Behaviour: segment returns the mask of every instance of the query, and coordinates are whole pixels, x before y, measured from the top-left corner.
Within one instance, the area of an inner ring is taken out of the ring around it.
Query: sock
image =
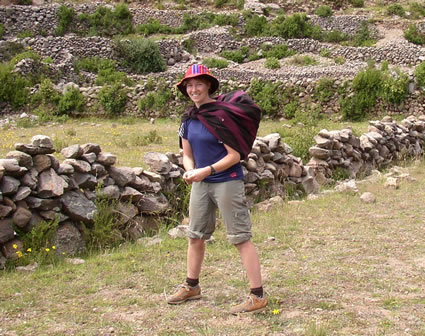
[[[256,295],[258,297],[262,298],[264,294],[262,285],[261,287],[256,288],[252,288],[250,289],[250,293]]]
[[[189,286],[194,287],[198,285],[199,283],[199,279],[194,279],[187,277],[186,280],[186,282]]]

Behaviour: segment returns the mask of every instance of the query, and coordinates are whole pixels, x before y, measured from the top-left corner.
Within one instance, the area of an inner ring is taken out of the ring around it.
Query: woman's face
[[[192,78],[193,79],[188,79],[186,85],[186,90],[189,97],[194,103],[197,107],[198,107],[203,104],[208,102],[211,100],[209,96],[209,90],[211,85],[209,81],[207,80]]]

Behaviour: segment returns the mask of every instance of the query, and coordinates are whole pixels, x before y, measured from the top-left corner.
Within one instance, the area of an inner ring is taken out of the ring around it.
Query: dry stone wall
[[[50,137],[40,135],[33,137],[30,144],[15,144],[15,150],[8,153],[0,162],[0,266],[4,265],[8,258],[17,258],[17,250],[22,252],[23,244],[15,232],[16,228],[27,233],[43,221],[58,220],[59,226],[54,241],[58,253],[73,254],[84,250],[83,225],[90,229],[97,213],[96,196],[118,201],[116,211],[126,229],[125,236],[134,239],[140,237],[147,228],[157,227],[161,217],[180,210],[172,208],[166,195],[181,196],[176,194],[177,186],[184,171],[180,154],[148,152],[144,158],[150,169],[123,167],[115,167],[117,156],[102,151],[98,144],[89,143],[81,145],[76,144],[62,149],[61,153],[66,159],[61,162],[53,155],[55,151]],[[425,145],[425,116],[418,117],[410,116],[398,124],[389,117],[379,121],[371,121],[368,132],[357,138],[349,128],[338,131],[321,130],[315,138],[316,145],[310,148],[311,160],[305,166],[300,158],[293,156],[291,147],[282,142],[279,134],[275,133],[256,138],[251,152],[242,163],[245,179],[245,190],[250,205],[275,195],[284,196],[288,190],[300,194],[305,193],[309,194],[318,192],[320,184],[327,183],[335,170],[342,168],[349,172],[350,177],[355,178],[360,173],[368,174],[373,169],[390,165],[395,161],[410,157],[423,157]]]

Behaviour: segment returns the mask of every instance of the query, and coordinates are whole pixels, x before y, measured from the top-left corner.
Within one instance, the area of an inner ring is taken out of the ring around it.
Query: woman
[[[243,265],[246,271],[251,291],[247,301],[230,309],[233,314],[244,312],[258,312],[266,309],[267,301],[263,291],[259,259],[255,248],[251,240],[251,223],[245,197],[243,174],[240,160],[249,154],[257,132],[261,111],[244,92],[240,91],[212,99],[210,95],[218,89],[219,83],[204,65],[191,65],[184,77],[177,85],[178,89],[192,100],[194,106],[183,116],[179,134],[183,153],[183,164],[186,171],[183,176],[184,180],[192,186],[189,210],[190,223],[188,233],[189,240],[187,255],[187,278],[185,284],[181,285],[179,290],[166,301],[170,304],[177,304],[201,298],[199,279],[205,251],[205,240],[210,238],[215,229],[216,211],[218,206],[227,229],[227,239],[239,249]]]

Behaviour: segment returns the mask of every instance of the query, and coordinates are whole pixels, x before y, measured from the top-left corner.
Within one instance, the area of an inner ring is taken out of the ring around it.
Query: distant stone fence
[[[83,224],[91,229],[97,210],[95,200],[97,195],[117,201],[116,211],[126,230],[125,236],[135,240],[142,235],[147,228],[158,227],[162,216],[181,210],[172,208],[167,194],[175,198],[184,196],[176,193],[184,171],[180,154],[147,153],[144,158],[150,169],[123,167],[115,167],[116,156],[102,151],[98,144],[73,145],[62,149],[61,154],[66,158],[62,163],[53,155],[55,151],[50,137],[39,135],[33,137],[30,144],[15,144],[15,150],[8,153],[0,162],[0,266],[4,265],[7,258],[17,258],[17,251],[23,252],[23,243],[15,232],[15,227],[27,233],[42,221],[59,220],[59,227],[54,238],[57,253],[74,254],[84,249]],[[311,160],[305,166],[301,160],[293,155],[290,147],[281,141],[280,135],[276,133],[257,138],[249,155],[242,163],[245,179],[245,186],[248,202],[251,206],[257,202],[275,195],[285,196],[290,189],[292,194],[317,193],[320,185],[327,183],[336,169],[345,169],[350,177],[355,177],[360,173],[368,174],[373,168],[381,168],[408,157],[423,157],[425,144],[425,115],[418,118],[411,116],[397,124],[389,116],[380,121],[371,121],[368,132],[358,137],[353,134],[351,129],[336,131],[323,130],[315,137],[316,145],[310,148]]]

